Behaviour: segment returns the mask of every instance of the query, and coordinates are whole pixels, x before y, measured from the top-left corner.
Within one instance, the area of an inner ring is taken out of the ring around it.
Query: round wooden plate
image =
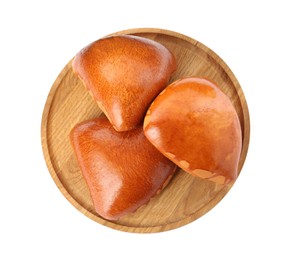
[[[180,169],[165,189],[159,194],[150,200],[148,204],[141,207],[134,213],[128,215],[116,221],[108,221],[102,218],[95,212],[88,189],[76,161],[69,139],[69,134],[74,125],[87,119],[99,117],[102,113],[85,88],[80,80],[73,74],[70,61],[61,72],[52,87],[48,96],[42,118],[42,146],[47,165],[53,179],[65,197],[79,210],[94,221],[115,229],[131,232],[140,232],[144,233],[157,232],[173,229],[182,226],[195,220],[203,215],[215,206],[226,194],[230,189],[232,185],[224,186],[194,177]],[[203,76],[215,81],[231,100],[240,118],[243,136],[243,145],[239,168],[240,172],[245,160],[248,148],[250,130],[249,115],[245,97],[237,80],[226,64],[210,49],[192,38],[170,31],[158,29],[132,29],[113,34],[132,34],[152,39],[166,46],[175,56],[178,64],[178,68],[171,81],[186,76]]]

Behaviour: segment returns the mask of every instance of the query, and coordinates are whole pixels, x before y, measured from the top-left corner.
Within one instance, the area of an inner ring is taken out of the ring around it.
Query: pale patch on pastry
[[[148,108],[146,115],[150,115],[151,114],[151,110],[149,109]]]
[[[181,160],[180,162],[179,160],[179,165],[184,168],[187,169],[188,169],[189,165],[190,165],[187,161],[183,160]]]
[[[158,128],[154,126],[150,127],[149,127],[147,131],[146,129],[146,134],[150,140],[153,144],[155,143],[159,143],[158,142],[160,138],[160,133],[159,128]]]
[[[224,184],[225,182],[225,177],[223,176],[216,176],[208,179],[212,181],[213,181],[219,184]]]
[[[205,179],[208,178],[209,178],[215,174],[209,171],[200,169],[195,169],[197,170],[193,170],[192,173],[193,174],[194,174],[200,177]]]
[[[115,102],[113,105],[112,109],[112,113],[114,122],[113,122],[115,129],[116,127],[118,128],[122,128],[123,124],[123,119],[120,111],[122,111],[122,107],[121,109],[119,102]]]
[[[173,159],[177,156],[174,154],[169,152],[165,152],[165,154],[164,155],[169,158]]]
[[[144,125],[143,123],[144,129],[145,129],[148,124],[149,124],[151,116],[149,115],[147,115],[144,119]]]

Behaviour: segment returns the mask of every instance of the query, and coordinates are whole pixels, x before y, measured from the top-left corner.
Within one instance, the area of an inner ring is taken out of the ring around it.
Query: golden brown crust
[[[75,57],[72,64],[74,72],[79,76],[86,86],[92,93],[94,98],[117,131],[125,131],[133,129],[141,124],[147,109],[151,102],[165,87],[171,75],[176,69],[176,62],[174,57],[170,51],[162,45],[154,41],[141,37],[126,35],[103,38],[94,42],[79,52]]]
[[[169,160],[164,156],[148,141],[144,135],[142,127],[136,129],[128,132],[118,132],[114,130],[109,122],[106,118],[97,118],[79,124],[72,129],[70,137],[77,159],[83,175],[89,188],[94,205],[97,213],[106,219],[115,220],[126,214],[133,212],[142,205],[147,203],[159,190],[163,188],[176,169],[176,165]]]
[[[176,81],[169,86],[156,98],[144,120],[144,129],[146,137],[154,144],[157,149],[184,170],[196,176],[213,181],[220,184],[226,184],[236,179],[238,172],[238,164],[241,150],[242,140],[240,123],[237,114],[228,97],[212,82],[206,79],[193,77],[195,78],[187,78]]]

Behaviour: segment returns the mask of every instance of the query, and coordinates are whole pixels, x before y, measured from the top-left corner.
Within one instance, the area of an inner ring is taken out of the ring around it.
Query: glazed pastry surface
[[[176,165],[160,153],[146,138],[141,127],[128,132],[118,132],[114,130],[109,121],[105,118],[98,118],[77,124],[71,132],[70,138],[77,160],[90,191],[94,206],[97,213],[106,219],[115,220],[129,213],[133,212],[142,205],[147,203],[151,197],[161,190],[169,180],[176,169]]]
[[[158,150],[175,163],[185,171],[199,177],[213,181],[220,184],[226,184],[236,179],[238,172],[238,165],[240,157],[242,142],[241,129],[239,120],[236,112],[229,98],[212,82],[205,78],[189,78],[181,79],[173,83],[164,90],[155,100],[147,112],[144,122],[144,131],[146,136]]]
[[[166,87],[171,75],[176,69],[176,62],[174,57],[170,51],[162,45],[152,40],[136,36],[123,35],[104,38],[94,42],[83,49],[76,55],[72,63],[74,73],[77,74],[87,88],[98,105],[108,118],[117,131],[125,131],[133,129],[141,125],[146,112],[153,99]]]

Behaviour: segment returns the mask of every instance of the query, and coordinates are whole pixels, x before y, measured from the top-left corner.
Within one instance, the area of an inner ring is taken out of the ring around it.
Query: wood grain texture
[[[61,72],[50,90],[43,113],[41,133],[43,151],[47,166],[56,184],[65,197],[80,211],[88,217],[101,224],[116,229],[129,232],[149,233],[170,230],[187,224],[199,218],[215,206],[229,191],[232,185],[224,186],[203,180],[179,170],[165,189],[159,194],[150,200],[148,204],[141,207],[134,213],[121,218],[117,221],[108,221],[97,215],[93,207],[89,192],[76,161],[69,139],[69,134],[74,125],[90,118],[99,117],[102,113],[78,78],[73,74],[70,61]],[[125,34],[131,34],[149,38],[159,42],[172,51],[176,58],[179,67],[170,82],[185,76],[195,76],[206,77],[214,81],[230,99],[238,114],[242,128],[243,144],[239,167],[239,172],[242,169],[247,153],[249,143],[250,129],[249,115],[246,101],[242,90],[235,76],[224,62],[212,50],[195,40],[175,32],[158,29],[133,29],[119,32],[112,35]]]

